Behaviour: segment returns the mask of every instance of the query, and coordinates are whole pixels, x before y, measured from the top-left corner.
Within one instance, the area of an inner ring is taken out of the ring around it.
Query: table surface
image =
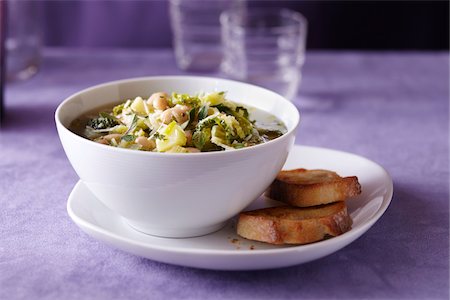
[[[176,68],[171,50],[102,50],[90,51],[62,49],[45,49],[42,70],[29,81],[8,84],[6,98],[7,118],[0,134],[0,299],[79,299],[212,298],[227,299],[250,298],[267,299],[304,298],[386,298],[449,299],[449,152],[448,53],[380,52],[312,52],[307,54],[303,83],[295,103],[302,113],[302,123],[297,135],[297,143],[343,150],[365,156],[384,166],[392,176],[394,183],[394,198],[387,212],[367,233],[350,245],[329,256],[306,264],[280,269],[245,272],[211,271],[175,266],[144,259],[112,248],[86,235],[71,221],[66,212],[66,200],[78,178],[69,163],[58,140],[53,118],[56,106],[65,98],[76,91],[101,82],[130,77],[183,73]]]

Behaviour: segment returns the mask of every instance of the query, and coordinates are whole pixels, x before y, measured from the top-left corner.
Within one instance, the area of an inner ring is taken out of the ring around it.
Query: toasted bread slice
[[[267,208],[244,212],[240,213],[237,226],[237,234],[247,239],[260,241],[273,244],[304,244],[319,241],[328,236],[336,236],[350,230],[352,223],[351,219],[347,212],[347,208],[344,201],[330,204],[308,208],[299,208],[290,206],[286,206]]]
[[[342,178],[334,172],[326,170],[317,170],[295,169],[296,170],[281,171],[270,187],[267,194],[270,198],[281,201],[294,206],[301,207],[306,207],[342,201],[360,194],[361,192],[361,187],[356,176]]]

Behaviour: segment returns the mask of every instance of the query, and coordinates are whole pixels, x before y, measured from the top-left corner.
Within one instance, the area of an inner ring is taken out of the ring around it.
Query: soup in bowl
[[[176,76],[131,79],[112,82],[92,87],[70,96],[60,104],[55,113],[56,124],[61,142],[69,160],[82,181],[101,202],[124,219],[130,226],[144,233],[166,237],[189,237],[203,235],[220,229],[228,219],[238,213],[265,191],[281,169],[294,142],[296,129],[299,123],[299,113],[293,104],[278,94],[263,88],[240,82],[216,78]]]

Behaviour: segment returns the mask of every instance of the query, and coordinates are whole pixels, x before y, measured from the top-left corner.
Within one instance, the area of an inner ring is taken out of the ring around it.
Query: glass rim
[[[307,19],[299,12],[290,9],[284,8],[252,8],[244,12],[238,9],[232,9],[226,10],[220,14],[220,22],[222,26],[227,27],[234,31],[241,33],[249,33],[256,32],[260,31],[260,28],[254,28],[234,22],[232,21],[241,15],[245,14],[249,16],[265,16],[263,15],[272,16],[280,16],[284,14],[288,15],[294,23],[292,24],[269,26],[265,29],[275,32],[284,32],[299,29],[305,33],[308,23]]]

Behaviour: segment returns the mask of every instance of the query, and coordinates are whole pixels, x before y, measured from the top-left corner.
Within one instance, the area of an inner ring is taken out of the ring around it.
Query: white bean
[[[108,135],[102,136],[100,137],[96,140],[95,141],[101,144],[108,145],[109,145],[111,140],[114,139],[118,140],[123,136],[120,134],[110,134]]]
[[[109,142],[105,139],[102,137],[100,138],[96,140],[94,140],[98,143],[106,145],[109,145]]]
[[[155,142],[152,140],[142,136],[138,137],[137,137],[135,141],[136,143],[141,145],[144,149],[149,150],[151,150],[155,148],[156,146]]]
[[[172,112],[173,117],[174,117],[177,122],[177,123],[181,124],[188,120],[188,114],[186,112],[178,110],[173,109]]]
[[[192,131],[190,130],[185,130],[185,134],[187,141],[186,140],[186,145],[191,145],[192,139]]]
[[[111,134],[103,136],[102,138],[108,140],[106,141],[111,141],[113,139],[120,140],[120,139],[122,136],[122,134],[120,134],[114,133],[116,134]]]
[[[202,152],[198,149],[193,147],[186,147],[188,148],[184,148],[190,153],[199,153]]]
[[[165,110],[169,107],[168,103],[168,99],[169,97],[167,93],[162,92],[158,92],[151,95],[147,102],[148,103],[152,105],[155,109],[160,110]]]
[[[173,118],[172,109],[166,109],[161,115],[160,117],[162,122],[165,124],[169,124],[172,120]]]

